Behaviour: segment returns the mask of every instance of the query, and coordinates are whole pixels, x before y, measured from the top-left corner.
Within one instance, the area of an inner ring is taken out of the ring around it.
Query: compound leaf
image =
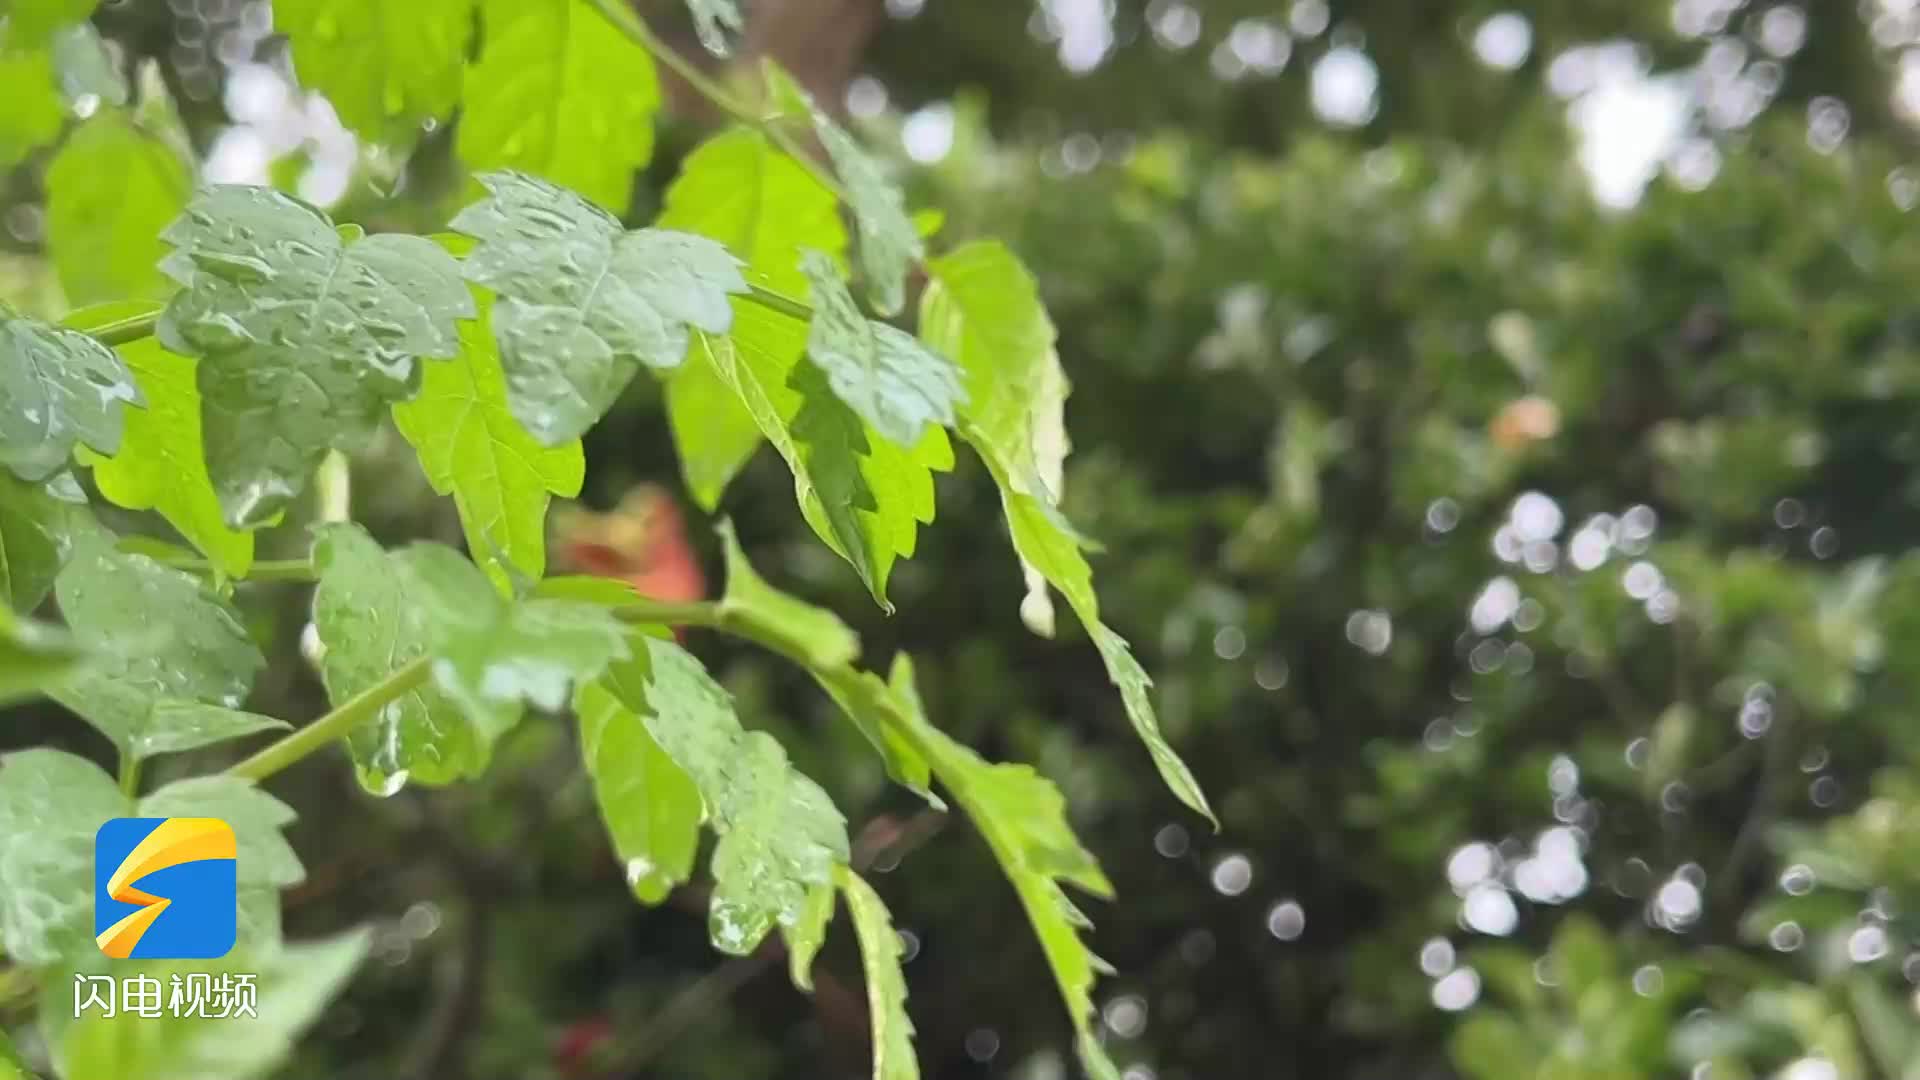
[[[602,685],[640,718],[662,748],[694,782],[704,800],[713,829],[719,837],[710,865],[715,884],[710,907],[709,932],[716,949],[739,956],[751,952],[774,926],[793,927],[808,917],[810,891],[831,884],[833,867],[848,860],[849,847],[844,820],[822,788],[790,766],[783,748],[769,734],[742,730],[728,695],[692,656],[671,642],[635,633],[630,640],[633,658],[609,668]]]
[[[336,707],[427,652],[430,643],[407,578],[381,547],[356,525],[336,524],[319,530],[313,550],[314,569],[319,582],[314,597],[313,621],[324,650],[320,667],[330,700]],[[491,737],[471,723],[440,690],[427,685],[396,698],[367,723],[349,733],[347,742],[361,785],[381,795],[396,792],[410,778],[426,784],[442,784],[479,774],[490,756]]]
[[[653,118],[662,100],[652,58],[586,3],[575,0],[482,0],[485,45],[469,76],[457,141],[457,153],[474,169],[520,169],[578,192],[602,207],[622,212],[630,201],[633,173],[648,162],[653,149]]]
[[[572,497],[579,493],[584,474],[584,456],[578,439],[550,447],[540,444],[514,419],[508,401],[506,380],[490,326],[491,297],[476,293],[479,320],[460,326],[460,355],[450,362],[427,365],[418,397],[395,405],[392,411],[399,430],[417,450],[424,472],[437,492],[453,495],[467,536],[467,548],[502,589],[510,588],[511,574],[497,562],[503,557],[519,575],[538,580],[545,572],[546,515],[552,495]]]
[[[321,210],[267,188],[228,186],[204,190],[163,236],[175,248],[161,266],[181,286],[157,326],[160,341],[173,351],[198,357],[207,465],[229,525],[255,527],[286,506],[301,491],[328,448],[358,448],[374,435],[388,402],[414,392],[418,357],[454,357],[458,349],[457,320],[475,316],[473,301],[450,254],[426,238],[392,234],[362,236],[347,244]]]
[[[711,239],[666,229],[623,230],[615,218],[572,192],[519,172],[496,172],[480,177],[491,197],[462,210],[451,227],[480,242],[463,264],[467,278],[496,292],[492,321],[514,417],[543,445],[554,446],[579,437],[608,409],[642,364],[667,370],[683,362],[692,329],[724,334],[734,320],[727,296],[748,289],[736,259]]]

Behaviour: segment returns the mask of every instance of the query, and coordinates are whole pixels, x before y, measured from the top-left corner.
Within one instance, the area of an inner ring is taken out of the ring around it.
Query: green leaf
[[[923,338],[957,361],[964,375],[967,398],[960,409],[968,437],[982,454],[991,457],[1016,491],[1052,503],[1062,495],[1064,463],[1069,447],[1064,420],[1064,403],[1070,388],[1055,351],[1055,330],[1040,300],[1034,278],[1014,254],[996,241],[969,244],[929,264],[929,285],[922,298],[920,325]],[[1022,619],[1037,633],[1051,638],[1055,622],[1052,601],[1045,576],[1023,559],[1027,591],[1021,606]]]
[[[13,0],[8,15],[7,33],[9,42],[39,44],[59,29],[89,19],[101,0]]]
[[[163,236],[174,248],[161,268],[183,286],[162,315],[157,332],[167,349],[198,357],[207,463],[228,523],[240,528],[264,523],[300,493],[328,448],[356,449],[372,437],[390,400],[412,395],[418,357],[458,355],[456,320],[475,316],[473,300],[451,255],[426,238],[393,234],[361,236],[346,244],[324,212],[271,189],[229,186],[204,190]]]
[[[870,302],[882,315],[895,315],[905,306],[905,285],[910,264],[924,255],[924,243],[906,210],[901,190],[888,179],[879,162],[869,156],[856,140],[821,110],[790,76],[769,61],[765,73],[776,102],[804,113],[810,119],[816,134],[832,160],[850,202],[860,243],[855,251]]]
[[[136,128],[124,113],[116,111],[93,117],[74,131],[50,162],[46,177],[48,247],[67,297],[76,305],[131,298],[164,299],[172,289],[157,267],[166,251],[159,234],[183,210],[193,183],[188,166],[172,148]]]
[[[1095,1011],[1091,993],[1096,974],[1111,974],[1111,968],[1087,948],[1078,933],[1092,925],[1059,884],[1064,881],[1099,897],[1111,898],[1113,889],[1094,858],[1076,839],[1066,819],[1065,800],[1057,788],[1026,765],[989,763],[927,722],[914,685],[910,659],[900,653],[895,659],[890,680],[897,705],[936,773],[976,824],[1020,898],[1058,984],[1078,1036],[1077,1045],[1084,1069],[1097,1080],[1119,1080],[1119,1072],[1100,1046],[1094,1032]]]
[[[0,608],[0,703],[9,703],[42,693],[65,678],[86,655],[63,629],[15,615],[11,609]]]
[[[128,370],[117,355],[84,333],[49,326],[16,315],[0,304],[0,461],[24,480],[42,480],[66,465],[77,442],[109,455],[119,448],[122,431],[122,407],[142,404],[142,398]]]
[[[156,511],[223,573],[234,578],[245,578],[253,562],[253,533],[228,527],[207,468],[202,431],[201,397],[196,382],[197,361],[168,351],[155,339],[146,338],[119,347],[119,354],[131,370],[147,402],[146,409],[127,413],[120,450],[112,456],[92,459],[94,480],[104,498],[127,509]]]
[[[546,569],[546,517],[551,495],[578,496],[584,475],[584,454],[577,438],[554,447],[542,446],[514,419],[508,401],[506,380],[490,326],[491,297],[475,291],[480,320],[460,326],[461,354],[453,361],[428,365],[418,397],[393,406],[398,429],[417,449],[423,469],[436,492],[453,495],[467,536],[468,549],[503,589],[510,589],[510,578],[495,556],[503,557],[524,577],[539,579]]]
[[[782,936],[788,952],[790,978],[796,988],[809,993],[813,990],[811,970],[818,953],[823,944],[834,910],[835,890],[830,886],[815,886],[809,891],[800,917],[790,926],[782,926]]]
[[[16,26],[8,31],[6,43],[0,45],[0,86],[6,87],[9,96],[6,107],[0,109],[0,168],[10,167],[25,158],[29,152],[57,138],[67,117],[67,110],[59,92],[53,60],[49,51],[41,47],[27,47],[21,40],[26,37]]]
[[[744,19],[738,0],[687,0],[694,21],[697,34],[705,48],[716,56],[727,57],[732,51],[727,34],[740,34],[744,28]]]
[[[53,689],[52,695],[106,734],[123,753],[137,758],[188,749],[262,728],[236,718],[227,723],[210,723],[202,710],[171,710],[169,706],[198,704],[237,709],[265,662],[233,610],[189,574],[166,567],[145,556],[121,553],[95,541],[78,551],[56,578],[56,598],[77,641],[95,656],[84,671]]]
[[[1119,688],[1129,720],[1149,752],[1164,782],[1178,799],[1220,827],[1192,773],[1161,734],[1150,697],[1151,680],[1135,658],[1126,640],[1101,623],[1089,565],[1080,549],[1080,541],[1054,509],[1035,496],[1019,493],[988,459],[1001,490],[1002,504],[1018,554],[1063,594],[1087,630],[1103,660],[1111,680]]]
[[[23,482],[9,473],[0,472],[0,590],[14,611],[31,612],[41,604],[70,553],[76,534],[88,524],[86,505],[70,473],[57,474],[51,481],[40,483]]]
[[[689,879],[697,851],[703,808],[700,794],[693,782],[661,748],[639,718],[600,683],[582,683],[576,690],[574,708],[579,720],[583,758],[614,847],[637,898],[652,905],[663,901],[672,887]]]
[[[473,0],[408,0],[403,4],[380,0],[276,0],[273,11],[275,29],[287,35],[300,84],[324,94],[344,125],[373,141],[404,147],[411,143],[425,121],[447,118],[461,99],[463,64],[473,26]]]
[[[605,208],[623,212],[630,201],[633,174],[650,160],[653,147],[653,118],[662,100],[652,57],[587,4],[576,0],[482,0],[485,45],[469,76],[456,147],[461,158],[477,170],[509,168],[526,171],[576,191]]]
[[[417,542],[393,555],[434,657],[434,682],[488,740],[497,737],[517,722],[526,703],[551,713],[567,707],[574,685],[597,677],[611,662],[629,656],[625,629],[600,605],[539,597],[511,603],[500,596],[474,564],[445,546]]]
[[[146,1017],[123,1011],[108,1019],[95,1010],[76,1020],[72,1016],[72,979],[49,980],[40,1013],[56,1068],[65,1077],[137,1077],[141,1080],[250,1080],[267,1075],[290,1056],[295,1039],[316,1021],[365,957],[372,939],[368,931],[356,931],[325,940],[237,952],[217,961],[118,963],[109,968],[104,960],[89,958],[92,967],[118,978],[145,975],[167,988],[173,976],[194,973],[255,975],[257,1017]]]
[[[731,335],[718,339],[702,335],[695,355],[738,394],[794,475],[796,500],[814,533],[851,564],[883,610],[894,610],[885,593],[895,559],[913,554],[919,524],[934,520],[933,470],[952,469],[952,450],[943,428],[929,428],[918,446],[908,450],[875,435],[831,389],[819,368],[803,360],[804,332],[799,322],[756,308],[742,308]]]
[[[659,228],[625,232],[615,218],[571,192],[521,173],[503,172],[480,177],[491,197],[460,212],[451,227],[480,241],[463,266],[468,278],[498,294],[491,314],[514,416],[544,445],[557,445],[579,437],[608,409],[641,364],[669,369],[683,362],[692,328],[723,334],[734,321],[727,295],[747,291],[736,258],[707,238]]]
[[[319,583],[314,595],[313,620],[324,651],[320,669],[331,703],[336,707],[384,679],[396,669],[428,652],[429,640],[409,578],[381,547],[356,525],[338,523],[318,530],[312,558]],[[441,691],[428,685],[403,695],[348,735],[348,745],[361,785],[377,794],[393,794],[410,778],[433,786],[480,774],[490,756],[491,731],[473,725]]]
[[[264,887],[276,890],[304,882],[305,870],[282,830],[296,818],[294,810],[250,781],[222,775],[187,778],[164,786],[138,800],[136,816],[155,817],[195,816],[217,818],[228,823],[236,834],[238,883],[241,888]]]
[[[766,733],[742,730],[728,695],[689,654],[671,642],[636,634],[630,640],[633,658],[610,667],[602,685],[639,717],[664,751],[691,778],[703,798],[719,842],[710,861],[714,881],[709,924],[712,943],[721,951],[741,956],[752,951],[774,926],[793,927],[808,917],[810,890],[831,884],[832,866],[847,861],[849,848],[844,820],[823,789],[791,767],[780,744]]]
[[[132,92],[114,54],[91,22],[76,22],[57,31],[51,39],[50,46],[57,74],[57,80],[65,98],[78,111],[83,106],[96,109],[103,103],[115,107],[127,106]]]
[[[727,573],[726,586],[720,605],[724,618],[749,629],[756,640],[773,643],[778,650],[814,673],[818,682],[881,756],[892,779],[925,798],[938,809],[945,809],[929,790],[931,776],[928,763],[910,742],[885,716],[885,685],[868,672],[844,682],[828,677],[827,672],[848,667],[860,656],[859,638],[836,614],[773,588],[758,575],[741,549],[730,521],[720,523]]]
[[[717,240],[742,259],[764,286],[791,296],[803,296],[808,283],[798,269],[801,250],[811,248],[840,256],[847,240],[835,197],[799,164],[755,130],[735,128],[706,141],[687,157],[679,176],[667,191],[658,226],[691,232]],[[754,415],[709,364],[693,362],[678,368],[667,385],[668,414],[686,480],[697,502],[710,511],[718,504],[721,493],[759,444],[762,434]],[[743,303],[735,301],[736,319]]]
[[[87,760],[51,749],[35,748],[0,756],[0,944],[10,959],[30,966],[51,963],[63,956],[92,949],[93,841],[100,824],[112,817],[125,816],[131,807],[111,777]]]
[[[838,867],[835,874],[859,939],[866,982],[874,1061],[873,1080],[918,1080],[919,1070],[912,1043],[914,1028],[905,1008],[907,991],[902,965],[901,938],[892,925],[891,916],[878,894],[857,874],[845,867]]]
[[[968,395],[954,366],[901,329],[863,317],[839,276],[831,258],[814,250],[803,254],[801,265],[811,284],[816,313],[808,331],[807,354],[826,374],[832,390],[884,436],[905,447],[915,446],[928,425],[952,426],[958,406],[964,404]]]

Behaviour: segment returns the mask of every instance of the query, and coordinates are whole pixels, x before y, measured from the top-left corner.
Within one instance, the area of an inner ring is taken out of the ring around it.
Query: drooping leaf
[[[131,806],[111,777],[83,758],[50,749],[34,748],[0,756],[0,944],[11,961],[38,966],[84,950],[92,950],[93,844],[98,827],[109,818],[126,815]]]
[[[944,806],[931,795],[929,764],[904,735],[886,722],[883,711],[884,684],[867,672],[843,681],[822,674],[851,665],[859,656],[860,644],[856,634],[830,610],[815,606],[774,588],[758,575],[742,551],[730,521],[719,524],[727,567],[726,589],[719,605],[728,620],[750,628],[754,639],[772,644],[780,651],[814,673],[822,687],[882,757],[890,777],[943,810]]]
[[[389,401],[412,394],[420,357],[453,357],[458,351],[457,320],[475,316],[472,296],[459,277],[459,266],[441,247],[422,237],[391,234],[364,236],[346,244],[323,212],[290,196],[265,188],[226,186],[204,190],[163,236],[174,248],[161,268],[181,286],[157,326],[161,342],[173,351],[198,357],[207,465],[229,524],[240,527],[262,524],[300,492],[328,448],[357,449],[373,436]]]
[[[1061,888],[1064,881],[1103,899],[1112,897],[1113,888],[1093,857],[1076,839],[1066,818],[1065,801],[1057,787],[1026,765],[989,763],[927,722],[914,685],[911,663],[904,653],[896,657],[890,679],[897,705],[938,776],[975,823],[1019,897],[1052,970],[1077,1034],[1077,1045],[1083,1068],[1098,1080],[1119,1080],[1119,1071],[1102,1049],[1094,1032],[1095,1010],[1091,994],[1095,977],[1112,971],[1078,936],[1092,925]]]
[[[402,4],[379,0],[277,0],[273,10],[275,29],[288,36],[296,74],[303,86],[324,93],[345,126],[372,141],[404,148],[411,143],[424,121],[446,119],[461,99],[464,58],[472,32],[474,0],[408,0]]]
[[[68,112],[59,92],[52,55],[44,46],[31,46],[16,24],[8,30],[5,41],[0,42],[0,85],[8,88],[9,97],[5,108],[0,108],[0,168],[11,167],[36,148],[52,142],[59,134]]]
[[[451,362],[428,365],[418,397],[395,405],[393,411],[398,430],[415,446],[427,477],[437,491],[454,497],[472,554],[503,589],[510,579],[495,557],[505,557],[522,576],[538,580],[546,571],[546,515],[552,495],[577,496],[584,476],[584,455],[577,439],[551,447],[540,444],[511,415],[506,380],[490,324],[491,298],[475,291],[480,320],[460,326],[461,354]]]
[[[799,918],[790,926],[781,926],[782,936],[788,952],[790,978],[797,989],[811,993],[813,988],[811,969],[825,938],[834,911],[836,892],[832,886],[815,886],[808,893],[806,903]]]
[[[769,61],[764,70],[776,105],[805,115],[828,154],[849,197],[859,241],[856,252],[870,303],[883,315],[895,315],[905,306],[905,285],[910,264],[924,255],[924,243],[905,207],[904,196],[875,159],[848,132],[821,110],[790,76]]]
[[[146,1017],[122,1010],[110,1018],[93,1009],[77,1020],[72,1015],[72,976],[50,977],[42,1001],[41,1020],[56,1068],[66,1077],[137,1077],[141,1080],[251,1080],[268,1075],[290,1055],[294,1042],[321,1014],[366,956],[372,933],[356,930],[333,938],[278,947],[239,950],[218,961],[118,963],[109,968],[102,957],[87,958],[88,966],[116,977],[147,976],[166,989],[174,976],[253,974],[257,1007],[253,1016]]]
[[[1055,510],[1036,496],[1021,493],[989,462],[1001,489],[1003,509],[1018,555],[1037,570],[1067,599],[1100,653],[1111,680],[1120,691],[1129,720],[1149,752],[1165,784],[1185,804],[1219,826],[1196,779],[1160,731],[1150,695],[1151,680],[1132,653],[1128,642],[1100,621],[1097,597],[1093,588],[1091,570],[1081,550],[1081,542]]]
[[[485,47],[469,75],[457,143],[458,155],[475,170],[518,169],[569,188],[607,209],[622,213],[630,201],[633,174],[650,160],[653,146],[653,118],[662,101],[652,58],[588,4],[575,0],[481,0]]]
[[[108,454],[117,450],[122,438],[122,407],[144,403],[132,377],[118,356],[86,334],[46,325],[14,314],[0,305],[0,461],[24,480],[42,480],[66,465],[77,443]]]
[[[688,231],[717,240],[744,260],[758,282],[793,298],[805,296],[806,280],[799,270],[800,251],[811,248],[839,257],[847,240],[833,194],[758,131],[736,127],[707,141],[688,156],[676,181],[668,189],[658,226]],[[703,508],[713,510],[728,483],[758,446],[763,434],[753,414],[708,363],[691,362],[676,370],[666,388],[669,419],[689,488]],[[736,313],[746,301],[735,301]]]
[[[411,583],[385,551],[356,525],[336,524],[319,530],[312,555],[319,584],[314,595],[313,621],[324,650],[321,671],[331,703],[339,705],[427,652],[430,638],[418,615]],[[442,784],[479,774],[490,756],[491,732],[472,724],[440,690],[427,685],[399,697],[347,737],[348,747],[363,787],[380,794],[393,794],[410,778],[426,784]]]
[[[913,1047],[914,1027],[906,1011],[907,988],[902,967],[901,941],[883,901],[865,880],[846,867],[837,867],[836,877],[840,892],[844,895],[861,949],[866,984],[873,1051],[873,1080],[918,1080],[919,1070]]]
[[[154,338],[144,338],[119,346],[117,352],[132,371],[147,408],[126,413],[120,450],[110,457],[92,457],[94,479],[103,497],[128,509],[156,511],[225,575],[243,579],[251,567],[254,551],[253,533],[228,527],[207,469],[195,359],[169,352]],[[66,320],[80,330],[142,305],[103,305]]]
[[[172,705],[203,705],[238,710],[264,660],[233,610],[192,575],[164,566],[145,556],[120,552],[95,541],[76,551],[56,580],[56,598],[75,639],[94,656],[85,671],[53,688],[52,695],[106,734],[123,753],[136,757],[183,750],[261,729],[261,722],[236,717],[225,723],[212,723],[203,709],[171,710]]]
[[[189,167],[172,148],[135,127],[124,113],[116,111],[93,117],[73,131],[49,164],[46,179],[48,248],[68,298],[76,305],[135,298],[163,300],[172,289],[157,267],[166,250],[159,234],[185,207],[192,184]]]
[[[671,642],[636,634],[631,639],[632,658],[609,668],[602,685],[638,716],[668,756],[691,778],[703,798],[719,841],[712,856],[713,889],[709,927],[714,946],[724,952],[740,955],[750,952],[775,925],[794,926],[807,917],[810,890],[832,883],[832,867],[847,860],[849,849],[844,820],[825,792],[789,764],[784,750],[769,734],[742,730],[728,695],[689,654]]]
[[[490,741],[517,722],[525,704],[553,713],[568,706],[574,685],[596,678],[612,661],[628,657],[626,631],[601,605],[538,597],[515,602],[502,598],[473,563],[443,545],[415,543],[393,555],[433,656],[433,682]]]
[[[50,481],[38,483],[23,482],[9,473],[0,473],[0,591],[14,611],[31,612],[42,602],[71,551],[77,534],[90,523],[83,496],[70,474],[58,474]]]
[[[716,56],[727,57],[733,51],[727,35],[743,32],[744,18],[738,0],[687,0],[695,25],[697,34],[705,48]]]
[[[957,370],[943,357],[900,329],[863,317],[830,258],[816,251],[806,252],[801,265],[811,284],[815,314],[808,333],[807,354],[826,374],[833,391],[879,432],[904,447],[916,446],[928,425],[951,426],[968,396]]]
[[[849,561],[878,603],[891,613],[885,590],[894,561],[915,551],[918,524],[931,522],[935,511],[932,471],[952,469],[952,449],[944,428],[930,428],[911,451],[878,436],[829,387],[824,373],[803,358],[804,330],[797,321],[757,308],[742,308],[732,333],[723,339],[702,335],[696,355],[736,392],[794,475],[796,499],[809,526],[834,550]]]
[[[491,197],[460,212],[451,226],[480,242],[463,266],[469,279],[497,293],[491,316],[513,414],[542,445],[555,446],[579,437],[606,411],[642,364],[665,369],[681,364],[693,329],[723,334],[734,321],[727,296],[747,290],[736,259],[708,238],[659,228],[625,232],[615,218],[569,191],[523,174],[503,171],[480,177]]]
[[[697,850],[703,809],[700,793],[690,778],[660,747],[641,720],[617,697],[598,682],[581,684],[576,691],[574,708],[579,720],[583,759],[616,854],[637,897],[650,905],[663,901],[672,887],[689,879]]]
[[[10,703],[45,691],[69,675],[86,655],[63,629],[16,615],[11,609],[0,607],[0,703]]]

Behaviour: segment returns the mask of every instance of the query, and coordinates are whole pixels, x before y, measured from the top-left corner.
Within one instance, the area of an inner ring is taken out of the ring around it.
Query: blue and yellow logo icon
[[[237,933],[236,839],[229,824],[213,818],[118,818],[107,821],[95,835],[95,936],[101,952],[113,958],[212,959],[224,956],[234,947]]]

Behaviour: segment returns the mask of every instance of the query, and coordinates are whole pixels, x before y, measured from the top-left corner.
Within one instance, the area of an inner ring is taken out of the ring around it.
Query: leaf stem
[[[261,560],[253,563],[245,577],[234,580],[257,582],[309,582],[315,579],[312,567],[307,560],[285,559],[281,560]],[[164,565],[187,572],[212,575],[217,572],[217,568],[204,558],[159,558]]]
[[[779,292],[755,283],[749,283],[749,292],[743,297],[751,302],[775,312],[809,324],[814,313],[809,305]]]
[[[588,0],[613,25],[723,112],[760,132],[809,172],[811,176],[843,203],[852,204],[851,196],[835,176],[815,159],[786,131],[778,125],[778,115],[771,116],[737,98],[663,41],[627,5],[627,0]]]
[[[119,785],[121,793],[131,800],[138,796],[141,765],[141,759],[129,750],[121,750],[119,769]]]
[[[430,676],[430,658],[423,656],[409,662],[323,716],[271,744],[227,770],[227,775],[254,781],[262,780],[297,762],[322,747],[344,736],[379,713],[388,704],[425,683]]]
[[[110,347],[126,344],[151,336],[154,332],[160,313],[155,311],[121,319],[92,328],[86,332],[99,342]]]

